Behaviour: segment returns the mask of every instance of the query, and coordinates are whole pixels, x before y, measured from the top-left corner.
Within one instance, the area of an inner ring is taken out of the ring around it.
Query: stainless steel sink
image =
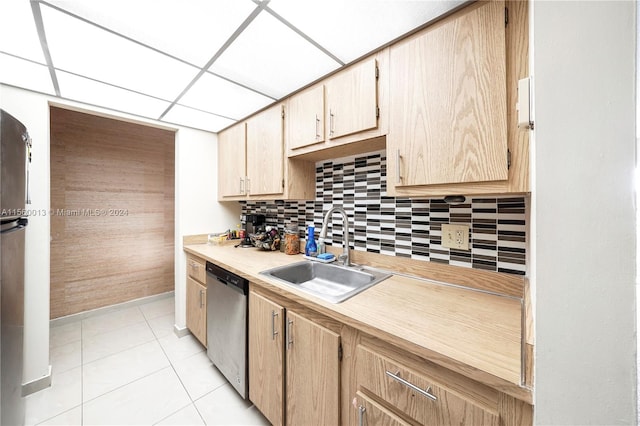
[[[360,266],[344,266],[331,263],[327,264],[311,261],[302,261],[296,263],[259,272],[260,273],[332,303],[339,303],[382,281],[391,276],[391,274]]]

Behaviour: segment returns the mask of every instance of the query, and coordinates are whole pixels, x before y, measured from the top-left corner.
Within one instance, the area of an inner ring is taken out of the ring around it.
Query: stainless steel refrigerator
[[[25,208],[28,196],[28,162],[30,158],[31,141],[24,124],[0,108],[0,272],[0,425],[23,425],[25,421],[24,401],[22,397],[24,304],[25,234],[28,223],[28,213]]]

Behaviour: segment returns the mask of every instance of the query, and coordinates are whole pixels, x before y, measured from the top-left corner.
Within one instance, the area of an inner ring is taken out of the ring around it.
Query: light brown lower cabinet
[[[338,425],[340,421],[339,415],[340,363],[339,356],[340,336],[333,332],[289,310],[286,315],[287,321],[286,382],[286,421],[288,425]]]
[[[277,304],[254,292],[249,292],[249,315],[248,319],[249,335],[249,398],[268,420],[275,426],[282,425],[284,420],[284,308]]]
[[[205,260],[188,255],[187,260],[186,304],[186,324],[191,333],[206,347],[207,346],[206,315],[207,310],[206,301],[206,275]]]
[[[499,391],[471,384],[467,386],[458,379],[458,388],[464,389],[464,395],[458,390],[448,389],[446,383],[439,382],[421,372],[417,372],[397,361],[389,358],[363,345],[357,347],[356,379],[359,391],[368,393],[373,401],[391,407],[389,411],[399,417],[403,417],[424,425],[501,425],[498,409]]]
[[[206,287],[189,277],[187,278],[186,293],[187,304],[186,315],[186,321],[187,327],[191,332],[202,344],[206,346]]]
[[[497,426],[532,425],[532,406],[498,390],[401,349],[393,344],[362,332],[277,294],[266,291],[256,286],[249,291],[249,398],[273,425],[430,425],[478,425]]]
[[[249,294],[249,398],[254,404],[273,425],[339,425],[340,377],[339,358],[340,336],[297,313],[285,309],[278,304],[252,291]]]
[[[411,425],[391,411],[376,402],[359,391],[358,391],[354,400],[354,405],[358,412],[358,426],[408,426]]]

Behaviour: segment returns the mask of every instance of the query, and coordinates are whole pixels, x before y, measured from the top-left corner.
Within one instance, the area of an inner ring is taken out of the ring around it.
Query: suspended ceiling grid
[[[0,4],[0,83],[169,123],[216,132],[460,5],[463,0],[253,0],[3,0]]]

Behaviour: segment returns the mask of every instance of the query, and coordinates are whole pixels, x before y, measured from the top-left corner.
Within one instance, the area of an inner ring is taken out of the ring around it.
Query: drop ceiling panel
[[[280,98],[339,67],[339,64],[313,45],[264,10],[255,19],[224,53],[218,59],[210,69],[214,72],[253,88],[272,97]],[[323,3],[314,3],[315,6]]]
[[[54,67],[136,91],[172,101],[197,74],[197,69],[84,22],[49,7],[43,5],[42,14],[49,47]]]
[[[199,109],[215,114],[221,115],[233,119],[240,119],[265,106],[273,102],[274,100],[213,75],[209,73],[204,73],[198,80],[185,94],[179,101],[180,104]]]
[[[45,66],[4,54],[0,53],[0,83],[3,83],[51,95],[55,95],[55,93],[48,68]]]
[[[163,117],[162,121],[169,123],[186,126],[209,131],[216,132],[234,123],[234,120],[229,119],[179,105],[176,105]]]
[[[98,24],[198,66],[204,66],[253,10],[257,6],[250,0],[193,0],[187,1],[165,0],[142,0],[130,1],[98,0],[84,1],[50,0],[50,3]]]
[[[268,7],[295,26],[346,63],[350,62],[413,29],[425,23],[465,2],[461,0],[435,1],[377,0],[325,0],[318,2],[307,0],[271,0]]]
[[[9,1],[5,0],[0,2],[0,51],[18,56],[45,64],[44,55],[42,51],[31,7],[29,1]]]
[[[58,70],[57,77],[62,97],[73,100],[87,103],[113,109],[119,111],[147,117],[157,118],[171,103],[122,89],[64,72]]]

